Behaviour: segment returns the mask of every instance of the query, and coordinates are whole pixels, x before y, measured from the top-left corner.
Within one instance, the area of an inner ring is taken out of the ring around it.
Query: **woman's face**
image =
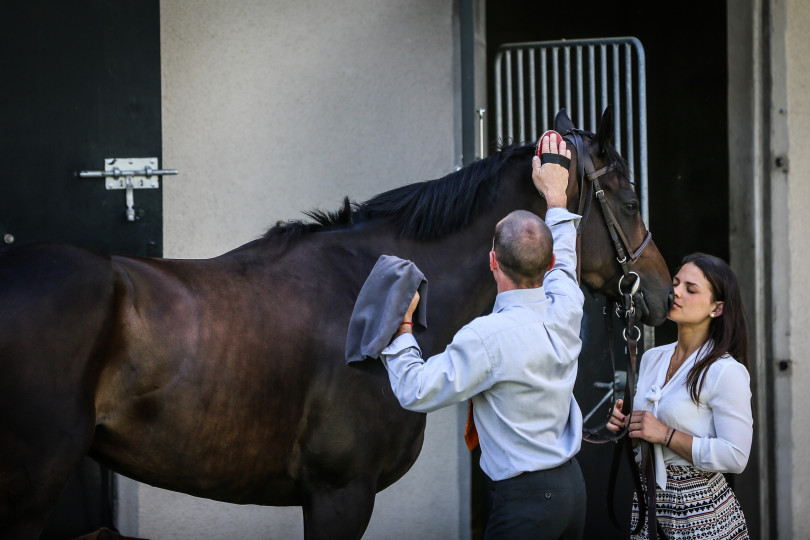
[[[673,279],[674,299],[674,305],[668,315],[669,319],[678,324],[694,325],[703,324],[708,324],[711,319],[722,314],[723,302],[714,301],[710,284],[701,270],[692,263],[685,263]]]

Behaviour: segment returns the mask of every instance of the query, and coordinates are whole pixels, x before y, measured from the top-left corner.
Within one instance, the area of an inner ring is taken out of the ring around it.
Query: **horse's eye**
[[[634,201],[624,204],[623,207],[624,211],[629,214],[634,214],[638,213],[639,209],[639,203],[635,201]]]

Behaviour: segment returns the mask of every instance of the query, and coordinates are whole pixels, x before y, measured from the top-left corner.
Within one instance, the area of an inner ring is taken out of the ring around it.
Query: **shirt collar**
[[[535,288],[524,288],[511,290],[502,292],[497,295],[493,308],[493,312],[498,312],[510,307],[531,302],[541,302],[547,300],[543,286]]]

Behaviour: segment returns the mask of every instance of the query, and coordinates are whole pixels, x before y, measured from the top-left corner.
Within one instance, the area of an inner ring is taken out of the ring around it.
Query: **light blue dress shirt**
[[[525,472],[549,469],[563,464],[579,451],[582,437],[582,414],[573,394],[581,345],[580,332],[584,298],[576,279],[576,225],[581,217],[561,208],[551,208],[544,219],[552,232],[556,265],[545,276],[543,286],[532,289],[515,289],[498,294],[491,314],[477,318],[462,328],[443,352],[424,361],[417,343],[412,334],[406,333],[395,339],[381,354],[394,392],[403,407],[410,410],[428,412],[472,398],[482,455],[480,463],[483,471],[493,480],[503,480]]]

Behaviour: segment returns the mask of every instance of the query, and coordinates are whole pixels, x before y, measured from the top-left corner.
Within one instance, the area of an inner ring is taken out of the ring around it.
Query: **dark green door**
[[[68,242],[112,252],[160,256],[162,249],[161,189],[143,189],[134,191],[136,221],[127,221],[125,190],[105,190],[103,179],[82,179],[75,174],[81,170],[104,170],[104,158],[161,157],[159,0],[0,0],[0,68],[2,93],[0,123],[0,237],[5,242],[24,243],[41,240]]]
[[[134,191],[135,221],[127,221],[125,190],[106,190],[104,180],[79,178],[76,173],[81,170],[104,170],[104,158],[161,157],[159,0],[0,0],[0,195],[0,246],[46,240],[68,242],[108,252],[162,256],[162,216],[161,189],[143,189]],[[86,458],[66,489],[42,539],[69,539],[113,524],[110,472]]]

